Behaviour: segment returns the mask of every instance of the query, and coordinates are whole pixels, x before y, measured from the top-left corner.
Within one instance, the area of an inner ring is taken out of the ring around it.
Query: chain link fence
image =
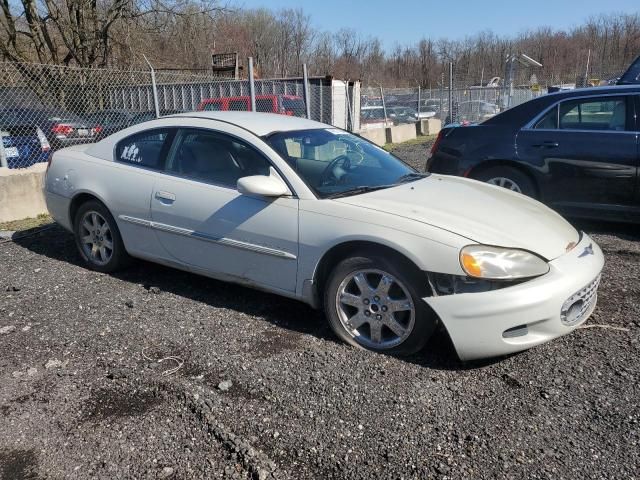
[[[162,116],[191,111],[250,111],[255,107],[255,111],[309,118],[356,131],[359,127],[359,88],[356,83],[342,82],[326,77],[316,77],[305,80],[301,78],[266,80],[224,80],[209,74],[199,74],[142,70],[85,69],[46,65],[0,62],[0,167],[23,168],[48,160],[53,151],[67,146],[95,142],[127,127]]]
[[[481,122],[509,108],[551,91],[613,82],[621,72],[556,75],[548,79],[539,79],[529,71],[518,71],[508,83],[501,77],[483,78],[478,81],[455,74],[442,76],[442,81],[434,87],[386,88],[379,85],[362,87],[356,82],[346,82],[327,77],[301,78],[277,79],[231,80],[204,73],[189,73],[148,69],[130,70],[90,69],[0,61],[0,167],[23,168],[48,160],[52,152],[66,146],[94,142],[125,128],[157,117],[193,111],[258,111],[305,117],[352,131],[363,131],[434,118],[445,124]]]
[[[454,73],[450,81],[447,74],[442,76],[442,82],[435,87],[427,88],[417,86],[412,88],[384,88],[378,85],[362,87],[361,106],[361,128],[365,130],[380,128],[432,118],[441,120],[443,125],[451,123],[476,123],[481,122],[501,112],[539,96],[557,91],[614,84],[624,70],[615,70],[607,72],[572,73],[539,79],[534,71],[522,69],[509,81],[497,76],[485,79],[465,78]]]

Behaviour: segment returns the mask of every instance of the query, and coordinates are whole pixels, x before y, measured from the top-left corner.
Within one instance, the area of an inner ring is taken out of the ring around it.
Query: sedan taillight
[[[70,135],[73,131],[73,127],[69,125],[63,124],[54,124],[51,129],[52,133],[56,135],[62,136],[66,136]]]
[[[42,130],[38,127],[36,129],[36,133],[40,143],[42,152],[47,152],[51,150],[51,148],[48,140],[46,136]]]
[[[442,129],[438,134],[435,141],[432,146],[429,153],[428,158],[431,158],[437,151],[439,147],[439,145],[444,135],[444,133]]]

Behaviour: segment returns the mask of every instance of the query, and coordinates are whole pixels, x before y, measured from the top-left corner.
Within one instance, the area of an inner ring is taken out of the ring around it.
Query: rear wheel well
[[[387,258],[392,258],[404,267],[420,273],[420,270],[414,262],[398,251],[390,247],[370,241],[349,241],[335,246],[325,253],[318,264],[314,276],[314,296],[313,303],[318,306],[322,304],[325,289],[327,281],[331,272],[338,263],[345,259],[355,255],[359,255],[374,254],[383,255]]]
[[[69,216],[71,225],[75,227],[75,219],[77,212],[81,205],[89,201],[94,200],[103,204],[98,198],[91,194],[87,193],[82,193],[77,195],[73,198],[69,208]]]
[[[535,189],[536,194],[536,198],[540,199],[540,188],[536,179],[531,170],[524,166],[515,162],[506,160],[490,160],[481,163],[472,168],[467,174],[468,178],[476,179],[484,172],[492,168],[501,167],[508,167],[517,170],[527,176]]]

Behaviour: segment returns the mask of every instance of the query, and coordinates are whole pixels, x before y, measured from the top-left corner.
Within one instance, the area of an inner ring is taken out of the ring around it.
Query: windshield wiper
[[[424,173],[413,172],[403,175],[396,180],[396,184],[399,184],[408,182],[413,181],[427,177],[430,174],[426,173]]]
[[[339,198],[347,196],[355,195],[393,187],[395,185],[380,185],[376,186],[360,186],[350,189],[332,194],[327,196],[326,198],[331,199]]]

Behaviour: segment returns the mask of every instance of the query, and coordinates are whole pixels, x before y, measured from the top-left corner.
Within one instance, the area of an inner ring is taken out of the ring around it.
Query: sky
[[[264,7],[269,9],[292,8],[301,8],[310,15],[314,26],[321,30],[336,31],[344,27],[353,28],[365,36],[378,36],[388,51],[398,44],[403,46],[413,44],[424,37],[458,39],[489,29],[500,35],[515,35],[523,31],[543,26],[562,29],[578,25],[591,16],[612,13],[640,13],[640,2],[636,0],[533,0],[529,1],[479,0],[326,0],[237,0],[236,5],[248,8]]]

